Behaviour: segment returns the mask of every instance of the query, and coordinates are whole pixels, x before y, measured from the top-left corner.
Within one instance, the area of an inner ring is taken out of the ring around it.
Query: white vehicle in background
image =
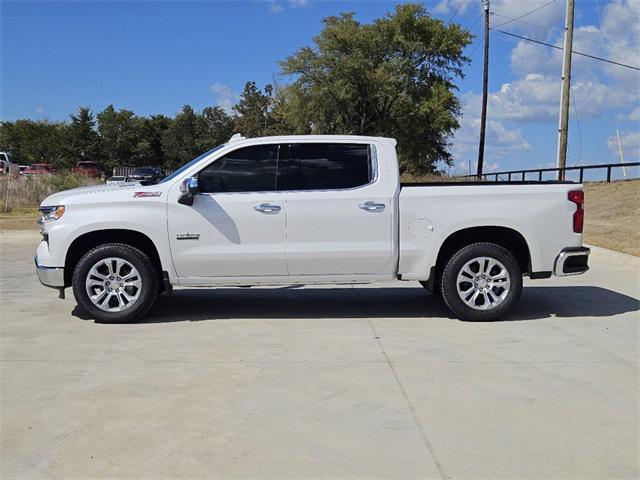
[[[0,174],[1,174],[5,175],[10,173],[14,167],[9,153],[7,152],[0,152]]]
[[[71,286],[78,305],[100,322],[123,322],[137,320],[149,310],[160,292],[171,292],[173,287],[211,287],[231,285],[257,285],[415,281],[441,297],[458,318],[470,320],[495,320],[509,313],[519,300],[523,275],[534,279],[585,273],[590,250],[582,246],[583,186],[569,182],[516,182],[401,184],[393,138],[346,136],[289,136],[246,139],[237,135],[228,142],[201,155],[155,185],[132,185],[91,187],[57,193],[44,200],[41,207],[42,239],[34,261],[41,283],[61,290]]]
[[[112,176],[107,178],[105,183],[111,185],[119,185],[124,184],[128,181],[126,176]]]

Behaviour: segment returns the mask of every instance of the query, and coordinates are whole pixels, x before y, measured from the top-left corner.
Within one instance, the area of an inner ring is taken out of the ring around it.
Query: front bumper
[[[34,258],[37,275],[40,281],[43,285],[53,288],[64,288],[64,268],[52,267],[45,267],[38,264],[37,256]]]
[[[589,270],[588,261],[588,257],[590,253],[590,249],[586,247],[570,247],[562,250],[556,258],[554,266],[554,274],[557,276],[565,276],[582,274]]]

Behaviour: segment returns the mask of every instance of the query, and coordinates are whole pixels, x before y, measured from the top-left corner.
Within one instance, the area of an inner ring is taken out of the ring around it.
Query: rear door
[[[367,143],[301,143],[282,146],[287,159],[286,185],[287,191],[287,245],[286,258],[290,275],[371,275],[387,273],[393,271],[393,211],[392,194],[389,187],[378,178],[375,146]]]

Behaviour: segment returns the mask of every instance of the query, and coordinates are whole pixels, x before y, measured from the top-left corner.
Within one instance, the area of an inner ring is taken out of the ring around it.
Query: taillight
[[[581,190],[568,191],[568,200],[576,204],[576,210],[573,216],[573,231],[576,233],[583,233],[584,217],[584,192]]]

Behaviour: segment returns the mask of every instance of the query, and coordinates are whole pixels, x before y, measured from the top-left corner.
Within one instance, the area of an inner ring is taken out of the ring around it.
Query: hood
[[[131,198],[133,190],[139,190],[144,191],[150,187],[143,187],[137,182],[128,182],[120,184],[104,184],[77,188],[56,193],[49,196],[42,201],[41,206],[65,205],[90,201],[99,196],[104,200],[116,201],[120,198],[125,199]]]

